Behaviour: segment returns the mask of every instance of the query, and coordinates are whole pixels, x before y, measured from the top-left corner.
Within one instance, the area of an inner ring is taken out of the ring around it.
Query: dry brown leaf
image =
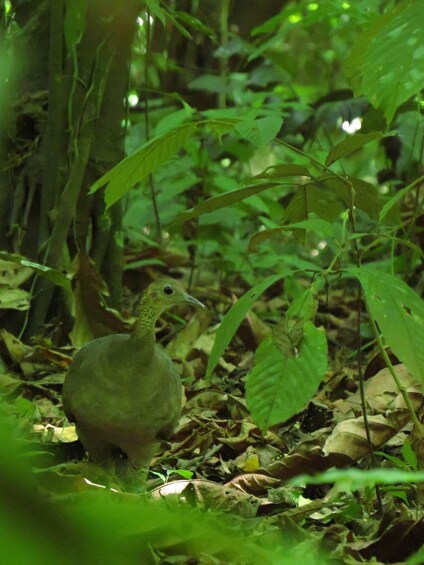
[[[186,360],[187,358],[194,348],[200,336],[204,335],[211,319],[211,313],[206,310],[202,310],[195,314],[190,320],[186,326],[179,331],[177,335],[168,345],[166,349],[171,358],[176,357],[180,360]]]
[[[100,337],[114,333],[125,333],[128,329],[117,311],[107,308],[101,300],[101,295],[106,296],[108,293],[106,283],[96,270],[93,262],[84,252],[79,252],[74,262],[77,280],[74,292],[75,310],[75,323],[70,336],[74,346],[81,346],[95,338]]]
[[[349,546],[359,551],[361,557],[368,560],[377,559],[384,563],[404,562],[408,557],[421,548],[424,538],[424,522],[422,519],[416,520],[407,520],[403,519],[394,522],[375,540],[350,544]]]
[[[193,480],[181,480],[170,482],[152,491],[149,496],[154,499],[162,499],[165,497],[173,497],[180,503],[186,503],[207,509],[213,509],[219,511],[228,511],[235,512],[239,515],[248,518],[254,517],[261,502],[261,500],[251,495],[234,488],[230,488],[224,485],[210,481],[195,479]]]
[[[379,414],[368,416],[371,440],[373,448],[380,447],[401,430],[411,420],[403,397],[397,389],[396,384],[389,370],[386,367],[365,383],[365,394],[368,407]],[[338,423],[325,445],[323,450],[327,454],[343,454],[355,461],[369,453],[369,449],[363,416],[356,418],[351,418]],[[398,376],[409,395],[417,411],[422,407],[423,401],[421,385],[412,377],[404,365],[400,364],[395,366]],[[356,393],[338,406],[338,410],[344,414],[349,411],[356,412],[360,410],[360,400],[359,393]]]

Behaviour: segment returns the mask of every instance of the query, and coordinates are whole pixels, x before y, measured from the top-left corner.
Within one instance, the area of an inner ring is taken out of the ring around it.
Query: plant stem
[[[401,381],[386,351],[379,331],[365,298],[365,302],[370,322],[376,338],[377,345],[386,365],[390,372],[404,400],[412,421],[421,437],[424,437],[424,427],[418,419],[412,402],[405,387]]]
[[[220,44],[222,49],[226,49],[228,42],[228,19],[230,0],[221,0],[220,21]],[[229,73],[228,58],[224,52],[224,56],[220,57],[219,60],[220,75],[222,79],[227,79]],[[227,88],[226,80],[222,80],[223,87],[218,94],[218,108],[226,108],[227,97],[226,86]]]
[[[156,226],[156,239],[159,244],[162,244],[162,232],[159,211],[153,177],[153,175],[149,173],[148,182],[149,182],[150,194],[153,208]],[[150,10],[146,10],[146,49],[144,71],[144,77],[146,88],[149,81],[148,71],[150,60],[150,42],[151,37],[150,18]],[[146,141],[149,141],[150,137],[149,105],[149,97],[147,89],[145,91],[145,111],[144,115],[145,121]]]

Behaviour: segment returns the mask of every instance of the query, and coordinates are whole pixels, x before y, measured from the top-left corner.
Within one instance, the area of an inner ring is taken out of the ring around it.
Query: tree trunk
[[[69,262],[79,249],[89,252],[110,287],[113,306],[119,306],[123,260],[122,246],[115,234],[121,227],[121,208],[119,202],[106,214],[100,193],[89,197],[87,190],[91,183],[124,157],[124,130],[122,123],[126,114],[125,100],[127,91],[132,43],[136,29],[136,19],[141,7],[139,1],[89,0],[86,14],[81,12],[79,20],[72,21],[69,5],[65,0],[12,0],[12,7],[16,22],[22,31],[15,46],[22,64],[15,76],[18,92],[10,125],[4,131],[9,131],[9,137],[0,139],[3,166],[0,175],[0,245],[32,259],[61,270],[69,268]],[[61,301],[51,301],[59,291],[45,279],[37,279],[26,335],[37,333],[51,314],[60,312]],[[77,34],[81,27],[84,31],[81,38]],[[6,117],[0,114],[0,124]]]

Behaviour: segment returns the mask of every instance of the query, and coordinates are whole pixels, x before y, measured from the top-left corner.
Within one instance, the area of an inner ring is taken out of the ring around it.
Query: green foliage
[[[256,352],[254,369],[249,373],[246,383],[246,400],[253,419],[264,432],[272,425],[283,422],[301,410],[314,394],[323,378],[327,365],[327,344],[324,330],[315,327],[311,321],[305,321],[303,328],[303,337],[298,352],[289,355],[277,347],[274,340],[268,338],[260,344]]]
[[[249,310],[267,288],[291,273],[290,269],[284,269],[284,272],[266,278],[252,288],[246,293],[232,306],[223,319],[217,331],[213,347],[209,357],[206,373],[206,379],[209,380],[220,358],[233,337],[237,329]]]
[[[304,0],[284,2],[280,12],[261,22],[259,6],[254,30],[237,32],[238,15],[202,22],[202,2],[193,3],[191,13],[176,10],[168,1],[146,0],[138,19],[138,35],[133,47],[130,93],[136,100],[121,117],[129,156],[93,183],[91,194],[104,187],[107,208],[121,199],[125,213],[123,230],[131,257],[127,270],[152,268],[162,272],[181,266],[215,294],[218,288],[249,288],[221,319],[205,373],[208,382],[242,322],[261,295],[275,299],[276,308],[259,305],[250,319],[255,340],[270,332],[256,350],[255,364],[246,377],[246,401],[253,419],[263,431],[292,417],[306,406],[324,378],[329,360],[337,372],[344,354],[332,333],[330,353],[321,321],[334,290],[357,301],[356,279],[360,280],[370,313],[390,348],[417,378],[423,379],[424,303],[412,289],[422,272],[422,175],[424,122],[422,109],[424,8],[422,2],[374,0],[315,2]],[[0,449],[4,461],[1,526],[7,538],[5,548],[19,562],[73,562],[75,553],[86,562],[116,562],[116,550],[122,563],[154,562],[174,543],[191,560],[201,559],[205,551],[216,562],[296,563],[279,531],[251,538],[251,522],[199,510],[130,499],[110,491],[67,495],[64,509],[63,494],[43,499],[34,480],[28,478],[6,430]],[[297,484],[335,483],[343,490],[368,489],[377,484],[406,484],[422,481],[418,457],[406,442],[401,457],[384,454],[399,470],[376,470],[363,475],[347,470],[300,478]],[[22,200],[31,196],[33,187],[29,170],[37,164],[32,152],[42,138],[47,104],[24,98],[15,102],[21,107],[20,121],[33,124],[38,136],[28,144],[21,131],[8,128],[7,136],[23,144],[6,174],[23,189]],[[79,76],[77,50],[83,52],[87,0],[71,0],[65,4],[64,37],[68,53],[74,57],[73,95],[69,97],[68,114],[77,113],[78,98],[93,96],[93,81]],[[67,276],[20,255],[1,253],[0,258],[27,267],[58,285],[70,286]],[[2,286],[0,308],[26,309],[30,305],[28,292]],[[34,403],[20,396],[13,405],[16,417],[28,428],[41,418]],[[25,379],[3,373],[2,382],[8,395],[31,386],[42,392],[44,380],[31,381],[24,368]],[[88,228],[98,255],[110,256],[100,237],[108,230],[98,216]],[[113,160],[114,140],[95,155],[102,167]],[[102,85],[109,82],[97,49],[93,70]],[[361,314],[359,305],[344,330],[357,338],[356,320]],[[241,391],[244,383],[238,368],[228,379]],[[8,53],[0,61],[1,76],[9,74]],[[69,249],[80,246],[74,240],[75,227],[68,235]],[[185,461],[176,473],[191,480]],[[7,226],[5,242],[16,228],[27,229],[23,226]],[[79,119],[76,115],[71,137],[78,136]],[[18,542],[34,530],[28,547]],[[91,162],[83,187],[92,181]],[[9,106],[0,106],[1,118],[9,112]],[[100,88],[94,116],[102,103]],[[68,148],[67,159],[76,151],[77,145]],[[13,202],[13,216],[23,203]],[[263,332],[255,333],[255,316]],[[271,286],[279,281],[277,298]],[[384,132],[393,119],[391,135]],[[167,480],[169,470],[157,475]],[[407,503],[406,489],[399,495]],[[2,100],[6,82],[0,84]],[[103,318],[96,321],[103,332]],[[73,68],[67,59],[64,70]],[[49,221],[57,215],[49,210]]]
[[[225,120],[204,120],[200,122],[194,122],[180,126],[164,133],[147,142],[137,151],[119,163],[94,183],[89,191],[93,193],[106,184],[105,201],[108,208],[117,201],[139,182],[156,170],[178,151],[194,134],[198,126],[207,126],[219,135],[233,128],[237,121]]]
[[[392,209],[396,206],[415,188],[424,180],[424,174],[417,179],[415,179],[412,183],[400,190],[391,198],[387,201],[381,209],[379,215],[379,222],[384,222]]]
[[[276,116],[268,116],[256,120],[252,119],[243,121],[235,125],[235,130],[240,134],[242,138],[247,140],[253,145],[257,147],[262,147],[268,145],[276,136],[280,130],[283,122],[284,121]]]
[[[197,123],[189,123],[167,132],[147,142],[141,148],[118,164],[99,179],[92,186],[89,192],[93,193],[106,184],[105,201],[108,207],[117,201],[139,182],[157,169],[179,150],[178,149],[193,135],[199,124]]]
[[[348,79],[357,95],[365,94],[376,108],[382,108],[388,122],[391,121],[397,108],[404,102],[421,91],[424,85],[424,44],[422,31],[424,27],[424,3],[413,0],[403,0],[392,9],[376,19],[356,41],[355,45],[345,63],[345,71]]]
[[[359,490],[377,485],[402,484],[420,483],[424,482],[424,472],[420,471],[413,472],[397,469],[388,469],[388,468],[364,470],[353,468],[347,469],[331,469],[328,471],[311,476],[309,475],[300,475],[290,481],[290,484],[297,485],[302,485],[336,483],[339,489],[348,492]]]
[[[64,23],[64,35],[66,44],[68,51],[74,50],[80,42],[84,33],[87,8],[87,0],[68,0],[66,3],[66,11]]]
[[[316,304],[313,292],[308,290],[298,296],[289,309],[286,316],[274,327],[273,335],[265,339],[258,347],[255,357],[255,366],[248,375],[246,381],[246,401],[254,420],[263,431],[275,424],[283,422],[302,409],[316,391],[327,369],[327,343],[325,333],[322,328],[315,327],[311,320],[315,317]]]
[[[376,321],[383,335],[385,340],[399,360],[403,362],[416,379],[424,383],[424,351],[422,347],[424,340],[424,302],[417,293],[397,277],[390,274],[368,268],[347,270],[357,276],[361,284],[371,314]]]
[[[156,170],[178,151],[194,134],[199,126],[207,127],[221,138],[223,134],[234,128],[239,132],[241,136],[258,146],[266,145],[278,132],[281,126],[281,120],[270,117],[259,119],[250,119],[243,121],[236,119],[216,119],[204,120],[181,125],[166,132],[145,143],[141,148],[115,166],[92,185],[90,192],[93,193],[106,184],[105,199],[108,208],[123,196],[139,182]]]
[[[367,134],[356,134],[348,137],[333,147],[326,158],[325,165],[329,166],[335,162],[359,149],[370,142],[381,138],[382,134],[378,132],[371,132]]]
[[[0,259],[5,261],[9,261],[23,266],[31,268],[36,274],[52,282],[56,285],[60,286],[65,287],[69,286],[70,282],[64,273],[41,264],[30,261],[23,257],[17,254],[13,254],[0,251]]]
[[[262,532],[260,537],[252,535],[249,521],[226,514],[183,505],[175,498],[167,497],[161,500],[115,492],[81,484],[82,492],[66,492],[66,481],[58,476],[54,482],[59,491],[46,496],[28,467],[29,451],[22,448],[25,444],[16,432],[13,420],[1,411],[0,418],[0,454],[2,462],[0,473],[0,523],[2,531],[2,545],[0,552],[3,563],[55,563],[72,564],[77,562],[132,565],[139,563],[156,563],[158,554],[166,556],[170,549],[170,560],[177,551],[195,560],[205,554],[220,562],[248,565],[258,563],[296,565],[299,555],[279,531]],[[326,562],[321,556],[308,557],[304,549],[301,553],[306,564],[320,565]]]

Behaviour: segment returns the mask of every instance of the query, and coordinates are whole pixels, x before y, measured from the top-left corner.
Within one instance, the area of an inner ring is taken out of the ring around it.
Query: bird
[[[151,283],[143,293],[140,304],[140,312],[132,334],[113,334],[96,339],[82,347],[77,353],[71,363],[63,385],[62,394],[64,412],[70,422],[74,422],[79,439],[93,462],[116,471],[118,460],[125,460],[133,472],[147,467],[159,448],[161,440],[169,438],[177,425],[182,407],[182,386],[180,377],[168,354],[156,343],[155,324],[163,312],[176,305],[183,304],[204,308],[203,304],[188,293],[180,282],[168,277]]]

